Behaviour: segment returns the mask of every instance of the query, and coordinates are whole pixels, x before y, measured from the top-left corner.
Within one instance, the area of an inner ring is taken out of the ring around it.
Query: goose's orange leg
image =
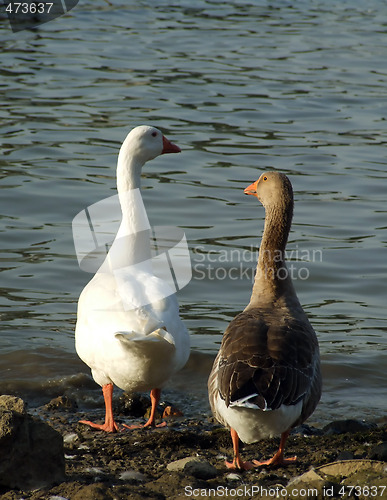
[[[155,417],[157,406],[159,402],[161,394],[161,389],[156,388],[151,390],[150,394],[151,404],[151,411],[150,416],[147,422],[143,425],[130,425],[130,426],[123,424],[124,427],[130,429],[140,428],[155,427],[162,427],[166,426],[166,421],[156,425],[155,422]]]
[[[230,430],[233,446],[234,457],[232,462],[225,462],[227,468],[234,470],[248,470],[254,467],[254,464],[250,462],[243,462],[240,457],[239,452],[239,437],[236,431],[232,427]]]
[[[82,420],[79,422],[88,425],[93,428],[107,432],[118,432],[118,427],[115,421],[114,421],[112,405],[113,384],[107,384],[102,387],[105,405],[105,424],[97,424],[90,421]]]
[[[275,466],[280,465],[287,465],[293,463],[297,460],[296,456],[291,457],[284,459],[284,450],[286,441],[289,435],[290,431],[289,430],[281,434],[281,439],[279,449],[271,459],[265,461],[261,461],[253,460],[253,464],[255,467],[265,465]]]

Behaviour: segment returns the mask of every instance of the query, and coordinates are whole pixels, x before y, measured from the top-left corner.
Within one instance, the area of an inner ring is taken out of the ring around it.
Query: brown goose
[[[259,179],[245,189],[244,193],[256,196],[266,209],[265,225],[260,248],[256,274],[250,301],[246,308],[231,321],[225,332],[208,381],[209,397],[212,411],[218,421],[230,429],[234,452],[234,460],[225,464],[232,469],[247,469],[261,465],[279,465],[294,461],[296,457],[284,459],[284,448],[290,429],[304,422],[313,412],[321,396],[321,377],[318,341],[315,333],[299,302],[285,263],[285,250],[293,214],[293,192],[291,183],[285,175],[277,172],[268,172],[261,175]],[[242,462],[239,453],[239,439],[246,443],[252,443],[266,437],[272,437],[280,434],[281,438],[279,449],[271,460],[264,461]]]

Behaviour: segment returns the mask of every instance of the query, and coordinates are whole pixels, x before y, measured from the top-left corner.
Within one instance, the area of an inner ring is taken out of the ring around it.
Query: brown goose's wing
[[[313,379],[318,349],[317,339],[313,330],[309,323],[282,316],[278,319],[270,314],[266,315],[261,311],[249,310],[241,313],[230,323],[223,337],[218,368],[218,386],[220,395],[227,405],[238,405],[266,410],[275,410],[283,404],[288,405],[293,405],[301,401],[310,390]]]

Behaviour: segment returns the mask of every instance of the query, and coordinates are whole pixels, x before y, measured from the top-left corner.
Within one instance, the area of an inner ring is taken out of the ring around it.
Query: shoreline
[[[229,471],[223,461],[232,459],[232,447],[229,432],[214,421],[213,417],[193,418],[182,416],[167,419],[165,427],[150,429],[137,429],[111,434],[101,433],[77,422],[81,419],[91,415],[76,411],[67,398],[61,397],[36,410],[36,416],[61,433],[63,437],[66,468],[66,480],[57,485],[35,491],[25,491],[0,489],[1,498],[5,500],[19,500],[23,499],[40,500],[64,499],[73,500],[148,499],[217,498],[345,498],[350,485],[363,488],[358,498],[383,498],[383,496],[367,495],[366,487],[374,487],[376,493],[387,494],[382,487],[387,485],[386,473],[387,469],[386,458],[387,421],[377,424],[353,420],[335,421],[321,428],[304,425],[294,431],[289,438],[286,450],[286,456],[297,455],[298,459],[295,464],[273,468],[261,467],[247,472]],[[243,445],[241,449],[242,458],[247,460],[269,458],[277,449],[280,438],[272,438],[250,445]],[[336,472],[317,480],[317,471],[331,463],[337,468]],[[117,422],[134,420],[126,414],[134,411],[122,406],[121,415],[117,415]],[[102,409],[98,411],[99,417],[103,417]],[[142,405],[147,403],[146,398],[142,398]]]

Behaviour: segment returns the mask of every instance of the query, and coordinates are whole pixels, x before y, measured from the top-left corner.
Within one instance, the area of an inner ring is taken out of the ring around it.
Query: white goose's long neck
[[[142,198],[140,189],[141,185],[141,168],[144,164],[133,157],[122,151],[119,155],[117,169],[117,187],[122,213],[122,220],[118,232],[107,257],[111,270],[123,269],[135,265],[147,268],[150,266],[151,251],[150,244],[151,229]]]

